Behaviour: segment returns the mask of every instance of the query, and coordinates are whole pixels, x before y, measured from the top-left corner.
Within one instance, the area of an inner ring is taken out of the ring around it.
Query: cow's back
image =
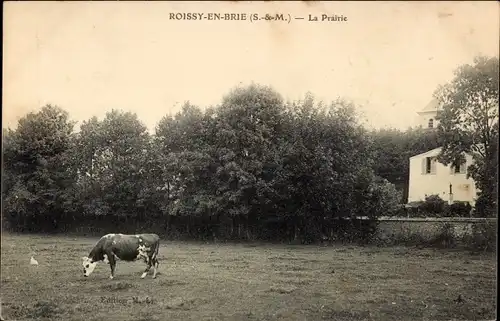
[[[120,234],[116,234],[108,241],[111,241],[106,244],[109,245],[113,253],[120,259],[126,261],[134,261],[137,257],[139,253],[139,246],[143,246],[147,248],[153,247],[159,240],[158,235],[154,234],[142,234],[132,235]]]
[[[135,236],[138,237],[141,239],[142,239],[146,246],[150,246],[156,244],[160,239],[158,235],[156,234],[139,234]]]
[[[129,261],[133,261],[137,256],[138,252],[139,240],[135,236],[120,234],[116,234],[111,240],[110,249],[120,260]]]

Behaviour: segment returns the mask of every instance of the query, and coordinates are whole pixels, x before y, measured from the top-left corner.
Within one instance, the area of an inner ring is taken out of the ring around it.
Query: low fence
[[[406,232],[410,231],[417,232],[419,231],[423,234],[429,235],[438,233],[440,228],[445,224],[452,226],[456,235],[461,236],[472,233],[474,225],[487,223],[496,224],[497,220],[496,218],[454,218],[450,217],[434,218],[406,218],[380,217],[378,228],[380,233],[384,234]]]
[[[390,217],[380,217],[375,239],[383,243],[400,243],[427,244],[438,241],[448,242],[452,245],[462,245],[469,246],[473,243],[480,243],[484,246],[493,246],[496,244],[497,226],[497,218],[456,218],[452,217],[430,218],[412,218]]]
[[[384,217],[380,217],[372,235],[367,241],[372,244],[383,245],[415,245],[448,247],[463,246],[470,248],[486,248],[490,250],[496,250],[497,226],[497,218],[470,218],[452,217],[430,218]],[[199,232],[194,226],[190,232],[181,224],[167,224],[166,219],[159,219],[155,221],[128,220],[123,218],[111,219],[107,217],[97,217],[90,220],[81,220],[59,225],[58,231],[62,233],[89,236],[99,236],[104,234],[118,231],[125,233],[149,232],[158,234],[167,239],[190,239],[199,237]],[[216,230],[202,239],[209,241],[214,239],[223,240],[267,240],[257,233],[263,231],[262,227],[254,234],[239,230],[240,225],[234,227],[229,234],[230,226],[221,221]],[[369,219],[364,217],[357,217],[354,225],[349,226],[342,222],[334,223],[330,229],[338,229],[337,233],[328,234],[328,227],[323,230],[321,240],[333,242],[357,242],[356,238],[349,239],[341,236],[344,231],[348,237],[354,230],[363,229],[364,224],[358,224]],[[292,239],[294,235],[283,235],[274,241],[285,241]],[[317,237],[310,242],[303,239],[302,242],[309,243],[316,243],[321,239]],[[350,227],[350,230],[342,230],[342,226]],[[280,230],[275,229],[275,235]],[[372,222],[366,225],[371,226]]]

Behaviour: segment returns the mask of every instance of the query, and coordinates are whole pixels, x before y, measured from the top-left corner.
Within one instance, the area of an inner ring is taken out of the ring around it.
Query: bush
[[[338,241],[348,243],[357,243],[366,244],[371,242],[376,234],[379,222],[375,219],[340,219],[335,221],[333,227],[333,237],[332,241]]]
[[[450,223],[446,223],[441,226],[439,233],[430,241],[430,245],[436,246],[437,247],[448,248],[452,248],[456,246],[457,242],[455,232],[454,225]]]
[[[389,216],[393,216],[397,213],[401,206],[402,193],[396,189],[395,185],[391,183],[387,180],[379,177],[376,177],[371,185],[374,198],[372,201],[372,205],[375,210],[378,210],[378,213],[369,215],[371,217],[376,216],[376,217],[385,215]]]
[[[424,202],[419,206],[419,210],[425,212],[430,213],[428,214],[439,216],[439,215],[445,213],[446,203],[445,201],[441,199],[439,195],[431,195],[426,197]]]
[[[486,221],[472,225],[472,233],[465,241],[470,248],[475,251],[492,252],[496,251],[497,226],[495,222]]]
[[[413,217],[417,217],[422,216],[419,212],[421,211],[421,205],[425,202],[421,201],[415,201],[413,202],[409,202],[409,203],[405,205],[405,216]]]
[[[448,216],[459,217],[470,217],[470,213],[472,209],[471,205],[467,202],[456,202],[448,206],[446,206],[446,212],[450,215]]]
[[[474,211],[473,213],[474,217],[496,217],[496,200],[492,200],[489,196],[491,195],[486,195],[481,193],[477,199],[475,205]]]
[[[404,217],[408,216],[411,211],[411,208],[407,209],[405,205],[401,204],[399,204],[393,211],[389,211],[387,215],[388,216],[400,217]]]

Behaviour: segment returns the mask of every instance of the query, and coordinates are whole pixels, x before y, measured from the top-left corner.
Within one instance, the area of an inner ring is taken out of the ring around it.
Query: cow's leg
[[[153,274],[153,278],[156,278],[157,271],[159,264],[158,257],[159,249],[160,245],[159,242],[158,242],[155,247],[155,249],[153,252],[151,259],[153,264],[154,270]]]
[[[153,267],[154,268],[153,273],[153,278],[156,278],[157,271],[159,264],[159,263],[156,257],[152,259]]]
[[[110,265],[111,271],[110,277],[108,278],[113,279],[114,277],[114,275],[116,267],[116,259],[114,254],[113,253],[109,253],[111,254],[108,254],[108,260]]]
[[[147,265],[145,270],[144,271],[141,276],[141,278],[145,278],[150,270],[152,266],[152,260],[148,257],[147,256],[146,261],[145,259]]]

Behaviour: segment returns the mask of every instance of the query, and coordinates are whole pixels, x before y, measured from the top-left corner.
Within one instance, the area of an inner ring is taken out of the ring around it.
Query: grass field
[[[102,262],[89,278],[84,278],[81,265],[81,257],[87,254],[98,239],[69,237],[10,235],[3,234],[1,246],[1,293],[3,317],[7,320],[132,320],[136,321],[155,320],[390,320],[483,320],[495,318],[496,272],[496,261],[493,255],[472,255],[465,252],[407,248],[388,248],[345,246],[301,246],[238,244],[203,244],[163,241],[160,253],[161,264],[157,278],[140,279],[144,264],[118,262],[115,280],[108,280],[110,267]],[[40,265],[29,265],[32,250]],[[460,294],[464,300],[461,304],[454,302]]]

